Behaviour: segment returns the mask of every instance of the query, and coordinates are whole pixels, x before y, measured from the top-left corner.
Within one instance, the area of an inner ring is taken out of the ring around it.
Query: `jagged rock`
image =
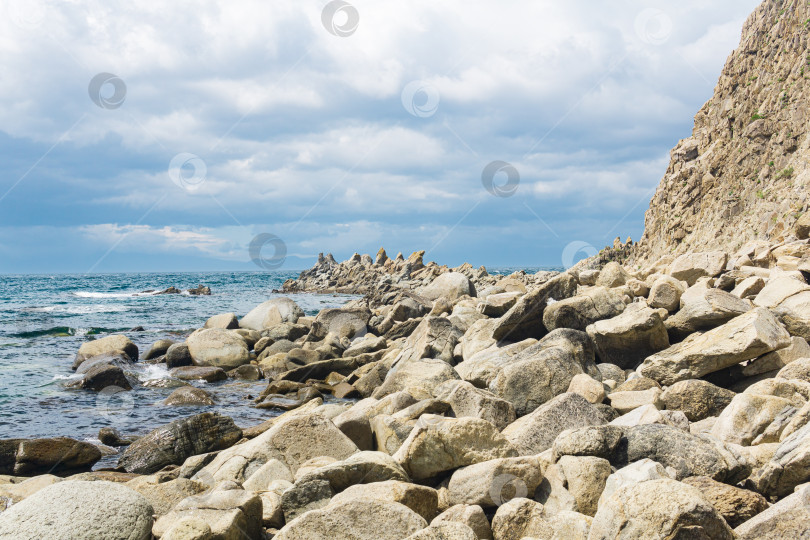
[[[734,288],[731,292],[731,294],[742,299],[752,299],[765,287],[765,282],[761,277],[751,276],[744,279],[738,284]]]
[[[698,378],[789,345],[790,337],[788,333],[766,308],[757,308],[734,319],[724,325],[702,334],[694,334],[684,341],[647,358],[638,369],[639,374],[653,379],[662,384],[671,385],[682,380]]]
[[[239,322],[239,327],[259,331],[272,327],[278,324],[287,322],[293,324],[297,322],[299,318],[304,316],[303,310],[292,300],[288,298],[274,298],[263,303],[256,307],[243,317]]]
[[[368,499],[353,500],[308,512],[289,523],[279,531],[273,540],[334,540],[337,531],[351,531],[352,537],[357,540],[401,540],[425,528],[427,524],[423,518],[402,504]]]
[[[687,282],[691,287],[700,277],[716,277],[724,270],[728,259],[728,254],[721,251],[714,251],[710,252],[702,252],[686,254],[682,255],[675,259],[670,268],[669,273],[672,277]]]
[[[530,338],[539,338],[546,334],[546,330],[542,323],[543,314],[550,298],[557,301],[571,297],[576,293],[577,285],[576,279],[568,273],[563,273],[547,281],[537,289],[521,297],[516,304],[499,319],[492,330],[492,336],[496,341],[508,340],[514,342]]]
[[[18,540],[40,540],[45,538],[85,540],[112,539],[150,540],[151,536],[153,508],[143,496],[128,488],[112,482],[102,481],[63,481],[43,488],[0,514],[0,537]]]
[[[735,393],[702,380],[691,379],[680,381],[667,388],[662,395],[662,399],[667,409],[681,411],[685,414],[690,422],[696,422],[712,416],[718,416],[731,402],[734,397]]]
[[[747,377],[759,375],[781,369],[793,361],[803,358],[810,358],[810,346],[804,338],[798,337],[792,337],[790,346],[772,352],[762,356],[748,363],[742,370],[742,374]]]
[[[629,427],[651,424],[660,424],[667,425],[689,432],[690,428],[690,423],[684,414],[679,411],[673,411],[659,410],[654,404],[647,404],[636,408],[612,420],[611,424],[616,426]]]
[[[424,421],[418,422],[408,437],[393,457],[414,480],[423,480],[454,469],[497,458],[517,456],[515,448],[487,421],[475,418],[462,418],[456,419],[425,415]]]
[[[210,395],[202,389],[189,386],[179,388],[175,390],[164,400],[163,404],[170,406],[205,406],[214,405],[214,402]]]
[[[482,301],[477,306],[477,310],[484,315],[496,318],[501,316],[514,306],[517,301],[524,293],[516,292],[506,292],[498,294],[490,294]]]
[[[704,498],[715,508],[731,527],[736,527],[756,515],[767,509],[769,505],[765,498],[754,492],[727,485],[716,481],[704,476],[685,478],[683,482],[698,489]]]
[[[593,342],[601,362],[610,363],[623,368],[634,368],[646,358],[651,355],[669,347],[669,341],[666,328],[659,312],[640,303],[635,303],[630,306],[620,315],[611,319],[600,321],[587,327],[587,332]]]
[[[690,297],[683,307],[675,314],[667,318],[665,325],[673,341],[680,340],[695,332],[709,330],[726,323],[732,319],[749,311],[753,307],[749,301],[740,299],[729,293],[716,289],[706,289],[702,294]]]
[[[223,449],[231,446],[241,438],[242,432],[234,423],[231,418],[214,413],[203,413],[187,418],[177,420],[155,430],[133,442],[119,458],[118,465],[127,471],[142,474],[152,474],[167,465],[180,465],[190,456]]]
[[[120,351],[124,352],[130,359],[137,361],[139,354],[138,347],[125,336],[121,335],[113,335],[83,343],[79,349],[73,364],[74,371],[86,360],[95,356]]]
[[[217,367],[227,370],[233,369],[249,362],[249,350],[244,340],[229,331],[216,328],[196,330],[187,339],[187,343],[194,365],[204,367]]]
[[[790,417],[797,412],[790,400],[774,396],[743,393],[735,396],[730,403],[721,413],[711,431],[712,435],[723,441],[745,446],[751,445],[754,441],[761,442],[778,442],[781,433]],[[763,437],[767,432],[771,432],[768,437]],[[779,418],[786,415],[786,418]]]
[[[623,312],[626,306],[619,294],[603,287],[595,287],[576,296],[555,302],[547,306],[543,314],[543,323],[547,330],[551,331],[560,328],[569,328],[584,331],[588,325],[603,319],[607,319],[617,316]]]
[[[492,540],[492,533],[489,521],[480,506],[472,505],[453,505],[433,519],[430,525],[438,525],[444,523],[461,523],[468,526],[474,533],[478,540]]]
[[[313,322],[307,338],[308,341],[321,341],[330,333],[341,338],[345,337],[352,339],[364,336],[367,332],[371,313],[367,307],[345,307],[324,309],[320,311]]]
[[[457,373],[465,380],[478,387],[486,388],[496,377],[504,365],[512,362],[519,353],[537,343],[533,338],[516,343],[502,346],[494,345],[478,352],[455,366]]]
[[[617,490],[600,507],[595,516],[590,530],[589,539],[594,540],[625,538],[650,539],[690,538],[733,539],[735,535],[721,516],[702,496],[698,489],[670,479],[658,479],[625,486]]]
[[[543,476],[542,464],[536,457],[515,457],[491,460],[460,468],[453,473],[448,484],[448,503],[452,505],[462,504],[475,505],[485,508],[497,507],[515,497],[532,497]]]
[[[453,365],[453,352],[463,333],[460,329],[455,326],[447,317],[425,317],[405,341],[397,361],[401,363],[428,358],[438,359]]]
[[[751,480],[757,491],[767,496],[782,497],[789,494],[796,486],[810,480],[810,423],[783,440],[771,460],[751,475]]]
[[[92,444],[64,437],[57,438],[27,439],[0,439],[0,474],[29,475],[41,473],[59,473],[89,471],[94,464],[102,457],[100,450]]]
[[[516,420],[502,431],[503,436],[514,445],[520,455],[525,456],[538,454],[550,448],[558,435],[563,431],[569,429],[604,424],[606,420],[600,411],[579,394],[565,393],[549,401],[531,413]]]
[[[755,305],[770,308],[776,314],[792,335],[798,336],[810,341],[810,287],[805,282],[787,277],[782,277],[771,279],[754,300]]]
[[[417,291],[417,294],[429,300],[433,301],[443,297],[454,300],[466,295],[466,296],[475,297],[476,293],[475,287],[466,275],[455,272],[449,272],[440,275],[433,280],[429,285],[423,287]]]
[[[465,381],[451,380],[441,384],[434,389],[434,397],[450,405],[454,417],[474,417],[489,421],[500,431],[516,419],[514,407],[508,402],[485,390],[480,389]]]

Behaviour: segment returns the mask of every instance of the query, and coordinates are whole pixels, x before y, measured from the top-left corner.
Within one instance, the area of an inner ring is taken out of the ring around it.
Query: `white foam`
[[[169,378],[169,372],[166,366],[162,364],[142,364],[142,371],[138,374],[138,378],[143,382],[150,380],[164,379]]]

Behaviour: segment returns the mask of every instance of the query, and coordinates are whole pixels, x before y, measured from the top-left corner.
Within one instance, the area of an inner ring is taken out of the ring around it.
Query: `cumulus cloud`
[[[339,257],[386,243],[393,251],[434,248],[435,259],[454,264],[473,258],[489,264],[557,265],[564,246],[572,240],[609,243],[603,233],[640,236],[646,200],[665,170],[669,148],[690,132],[692,115],[710,97],[719,69],[738,41],[742,22],[759,0],[683,1],[675,8],[670,2],[633,0],[609,3],[415,1],[406,3],[354,0],[360,23],[349,37],[338,37],[325,29],[320,17],[326,1],[223,0],[156,2],[7,0],[0,22],[0,152],[7,166],[0,180],[0,227],[52,227],[50,235],[82,234],[102,255],[108,250],[137,253],[187,250],[216,261],[238,260],[252,236],[269,229],[285,239],[291,252],[305,258],[330,249]],[[481,172],[493,159],[512,163],[520,174],[520,188],[512,198],[494,198],[482,187]],[[100,108],[88,96],[88,82],[100,72],[115,74],[127,87],[121,107]],[[180,153],[194,153],[206,166],[193,191],[169,177],[169,163]],[[17,255],[14,268],[35,269],[41,258]]]

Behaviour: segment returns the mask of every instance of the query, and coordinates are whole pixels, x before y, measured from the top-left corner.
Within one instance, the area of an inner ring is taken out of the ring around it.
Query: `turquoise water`
[[[133,391],[110,395],[66,388],[65,384],[73,378],[72,362],[80,345],[87,340],[112,333],[123,333],[136,343],[143,354],[155,340],[166,338],[180,341],[212,315],[224,312],[234,312],[241,316],[261,302],[278,295],[273,293],[286,279],[297,276],[297,272],[225,272],[221,273],[194,273],[0,276],[0,438],[68,436],[94,442],[100,427],[115,427],[125,434],[143,434],[172,420],[212,409],[232,417],[241,427],[257,424],[278,413],[250,407],[250,398],[260,392],[266,382],[225,381],[217,383],[194,383],[212,393],[217,403],[214,408],[167,407],[160,404],[174,389],[144,387],[141,383],[169,376],[165,366],[142,364],[127,374],[138,383]],[[345,295],[291,295],[307,314],[315,314],[323,308],[342,305],[352,297]],[[140,292],[150,289],[160,290],[173,286],[184,290],[204,283],[212,289],[212,296],[158,295]],[[100,463],[108,465],[114,460],[111,456]]]

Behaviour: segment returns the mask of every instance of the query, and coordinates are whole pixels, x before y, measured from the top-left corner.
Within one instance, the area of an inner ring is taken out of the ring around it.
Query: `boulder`
[[[749,311],[753,307],[749,300],[744,300],[724,291],[717,289],[703,289],[699,295],[690,295],[687,301],[678,312],[666,319],[665,325],[672,340],[677,341],[684,339],[694,332],[707,331],[726,323],[732,319]]]
[[[190,417],[177,420],[154,430],[131,444],[119,458],[118,465],[127,471],[142,474],[150,474],[158,471],[168,465],[180,465],[190,456],[219,450],[230,447],[241,438],[242,432],[229,417],[214,413],[203,413]]]
[[[572,393],[576,393],[582,396],[592,404],[598,404],[603,402],[606,397],[606,392],[603,383],[594,379],[588,375],[584,373],[573,376],[569,386],[567,392]]]
[[[519,540],[527,538],[553,539],[554,529],[546,520],[543,505],[527,498],[513,498],[498,508],[492,520],[492,532],[494,540]]]
[[[217,367],[227,371],[233,369],[249,362],[249,350],[244,340],[229,331],[216,328],[196,330],[187,338],[187,343],[192,360],[195,366]]]
[[[683,482],[698,489],[706,501],[712,505],[731,527],[736,527],[760,513],[769,508],[769,504],[764,497],[754,492],[721,483],[704,476],[685,478]]]
[[[759,493],[769,497],[783,497],[789,494],[800,484],[810,481],[810,423],[783,440],[770,461],[752,474],[750,479],[752,484]]]
[[[0,439],[0,474],[29,475],[48,473],[61,473],[89,471],[94,464],[101,459],[102,453],[96,446],[89,443],[63,437],[57,438],[29,439]]]
[[[429,415],[424,415],[411,432],[408,437],[393,457],[414,480],[424,480],[454,469],[497,458],[512,457],[517,455],[515,448],[496,429],[490,422],[475,418],[461,418],[455,419]]]
[[[528,339],[517,343],[501,345],[492,345],[467,357],[467,347],[462,343],[465,360],[455,366],[457,373],[465,380],[480,388],[487,388],[501,370],[503,366],[511,362],[520,353],[538,342],[534,339]]]
[[[792,362],[799,359],[806,358],[810,358],[810,346],[804,338],[798,337],[791,337],[791,344],[787,347],[773,351],[750,362],[742,369],[742,375],[746,377],[750,377],[767,373],[781,369]]]
[[[84,373],[82,378],[67,385],[71,387],[97,391],[101,391],[108,387],[115,387],[116,389],[131,390],[132,388],[122,368],[116,365],[102,362],[102,363],[95,364]],[[80,369],[93,361],[89,360],[83,363]]]
[[[547,330],[551,331],[558,328],[569,328],[584,331],[588,325],[600,320],[607,319],[617,316],[623,312],[626,306],[621,295],[609,289],[602,287],[596,287],[585,291],[579,295],[552,303],[545,308],[543,316],[543,323]]]
[[[588,456],[573,456],[567,455],[560,458],[557,464],[565,478],[567,491],[573,496],[575,504],[575,511],[584,515],[593,517],[596,512],[599,499],[604,489],[606,482],[612,471],[610,462],[603,458]]]
[[[478,540],[492,540],[492,533],[490,524],[488,519],[480,506],[472,505],[453,505],[433,519],[430,525],[437,525],[443,523],[461,523],[468,526],[474,533]]]
[[[671,478],[665,468],[659,463],[647,458],[638,461],[618,469],[607,478],[603,491],[597,504],[598,507],[602,507],[615,492],[623,487],[635,485],[646,481]]]
[[[715,277],[721,274],[725,268],[728,261],[728,254],[720,251],[711,251],[713,252],[693,253],[685,254],[676,258],[669,269],[669,274],[675,278],[687,282],[691,287],[700,277]]]
[[[142,355],[141,360],[143,361],[156,359],[160,357],[165,355],[169,347],[175,343],[171,340],[166,339],[162,339],[157,341]]]
[[[682,430],[686,432],[690,432],[690,424],[684,413],[677,411],[672,411],[660,410],[653,404],[647,404],[636,408],[612,420],[610,424],[615,426],[628,427],[650,424],[659,424],[668,425]]]
[[[475,505],[485,508],[494,508],[516,497],[533,497],[535,490],[543,478],[543,465],[536,457],[515,457],[491,460],[460,468],[453,473],[447,486],[448,492],[448,505]]]
[[[443,297],[451,300],[455,300],[464,296],[476,297],[476,291],[475,287],[468,277],[461,273],[455,272],[448,272],[438,276],[429,284],[417,290],[417,294],[429,300],[433,301]]]
[[[713,436],[723,441],[739,445],[746,446],[756,443],[778,442],[781,431],[785,428],[790,417],[798,410],[789,399],[774,396],[746,393],[737,394],[719,416],[711,431]]]
[[[445,523],[439,523],[435,525],[431,525],[408,537],[404,540],[477,540],[477,536],[473,530],[465,524],[453,522],[447,522]]]
[[[182,478],[161,482],[158,476],[141,476],[124,483],[127,487],[141,494],[154,509],[154,514],[159,517],[166,514],[185,498],[205,492],[208,488],[202,484],[188,479]]]
[[[526,294],[495,323],[492,329],[492,337],[497,341],[507,341],[515,342],[530,338],[541,338],[547,331],[542,322],[544,311],[550,300],[559,301],[573,296],[577,290],[577,281],[570,273],[564,273],[551,278],[536,289]]]
[[[588,540],[611,540],[619,538],[633,539],[660,540],[679,538],[734,539],[734,534],[722,517],[701,495],[700,491],[696,488],[671,479],[658,479],[625,486],[617,490],[600,507],[593,520]]]
[[[449,364],[455,364],[453,351],[464,333],[446,317],[438,317],[430,316],[423,319],[406,340],[402,346],[402,350],[397,359],[397,363],[405,363],[422,359],[429,358],[441,360]]]
[[[660,276],[652,285],[648,298],[648,305],[652,308],[663,308],[670,312],[677,311],[680,305],[681,297],[687,288],[683,282],[670,276]]]
[[[399,391],[406,391],[416,399],[427,399],[432,397],[435,389],[441,384],[447,381],[459,379],[458,373],[448,364],[442,360],[425,359],[421,360],[413,360],[403,363],[398,363],[393,369],[389,371],[382,385],[376,389],[372,395],[376,400]]]
[[[646,358],[650,355],[669,347],[669,341],[666,328],[659,312],[640,303],[631,304],[620,316],[597,322],[587,327],[587,333],[592,340],[599,358],[602,362],[614,364],[624,369],[628,368],[633,369]]]
[[[307,512],[284,526],[274,538],[274,540],[334,540],[337,536],[350,531],[352,540],[401,540],[427,527],[426,520],[409,508],[399,503],[369,499],[353,500],[330,505],[324,508]]]
[[[804,212],[799,218],[796,222],[795,227],[794,225],[797,238],[801,239],[805,239],[810,238],[810,214]]]
[[[210,317],[204,324],[203,328],[234,329],[239,328],[239,322],[235,314],[231,312],[229,313],[224,313]]]
[[[722,326],[702,334],[694,334],[684,341],[647,358],[638,369],[639,374],[653,379],[664,385],[671,385],[682,380],[698,378],[789,345],[790,335],[766,308],[757,308],[743,315],[739,316]]]
[[[402,504],[409,508],[427,520],[431,520],[437,516],[438,494],[436,490],[429,487],[396,480],[387,480],[353,485],[333,497],[330,504],[338,504],[357,499],[369,499],[388,502],[394,502]]]
[[[644,405],[651,405],[658,409],[663,408],[662,391],[658,388],[651,388],[647,390],[637,391],[614,391],[609,394],[610,403],[613,408],[621,414],[625,414]]]
[[[117,539],[140,540],[149,540],[151,536],[153,508],[142,495],[117,483],[102,481],[63,481],[44,488],[0,514],[0,538],[20,540],[40,540],[45,538],[83,540]]]
[[[295,324],[299,318],[305,315],[302,309],[292,300],[288,298],[274,298],[259,305],[246,314],[239,322],[239,327],[247,329],[260,331],[278,324],[285,322]]]
[[[577,456],[592,456],[608,459],[612,457],[622,438],[624,433],[621,427],[610,425],[597,425],[565,430],[558,435],[553,443],[553,457],[555,461],[564,455]]]
[[[203,380],[207,382],[212,382],[221,381],[227,379],[227,375],[223,369],[218,367],[208,367],[184,366],[171,369],[169,373],[173,377],[180,380]]]
[[[166,364],[168,369],[187,366],[192,366],[192,360],[187,343],[176,343],[169,347],[166,352]]]
[[[772,532],[775,536],[767,537],[776,540],[780,538],[801,538],[801,533],[807,531],[806,526],[810,521],[810,516],[796,516],[792,511],[799,510],[805,510],[810,508],[810,484],[805,484],[796,488],[794,492],[756,515],[735,528],[735,532],[741,538],[748,540],[759,539]],[[801,527],[798,535],[791,528],[791,521]],[[784,532],[786,534],[778,536]]]
[[[205,523],[211,531],[211,539],[261,538],[263,534],[262,521],[262,502],[257,494],[239,489],[223,489],[200,495],[196,495],[185,498],[168,513],[158,518],[153,527],[153,534],[161,539],[178,523],[189,518]]]
[[[563,430],[605,424],[606,420],[600,411],[580,395],[572,393],[565,393],[551,400],[528,415],[519,418],[502,431],[503,436],[513,445],[521,456],[536,455],[550,448],[557,437]]]
[[[88,359],[102,354],[122,351],[133,360],[137,361],[139,354],[138,347],[125,336],[121,335],[111,335],[83,343],[79,349],[73,364],[73,370],[77,369],[81,363]]]
[[[771,516],[769,519],[747,529],[746,533],[737,535],[740,540],[769,540],[800,539],[807,538],[810,533],[810,507],[804,507],[796,508]]]
[[[618,287],[627,283],[632,277],[621,265],[616,262],[611,261],[604,266],[596,280],[595,285],[610,288]]]
[[[512,403],[518,416],[526,415],[553,398],[567,391],[572,379],[578,374],[586,373],[596,378],[602,378],[593,361],[593,352],[588,337],[583,332],[567,329],[557,329],[542,340],[519,353],[502,368],[490,385],[491,391],[503,399]]]
[[[718,416],[731,402],[734,397],[735,393],[705,381],[696,379],[688,379],[676,383],[666,389],[661,397],[667,410],[682,411],[690,422],[696,422],[712,416]]]
[[[498,318],[507,312],[510,308],[514,306],[517,301],[524,293],[520,292],[505,292],[498,294],[491,294],[485,297],[477,306],[477,310],[488,317]]]
[[[319,341],[323,339],[330,333],[339,338],[353,339],[364,336],[367,332],[371,313],[366,306],[356,307],[328,308],[320,311],[313,322],[306,341]]]
[[[168,406],[207,406],[214,405],[214,401],[209,394],[205,390],[190,386],[175,389],[162,403]]]
[[[498,397],[490,392],[475,387],[467,381],[451,380],[441,384],[434,389],[434,394],[437,399],[449,404],[454,416],[458,418],[465,417],[481,418],[490,422],[500,431],[516,419],[516,413],[511,403]]]

